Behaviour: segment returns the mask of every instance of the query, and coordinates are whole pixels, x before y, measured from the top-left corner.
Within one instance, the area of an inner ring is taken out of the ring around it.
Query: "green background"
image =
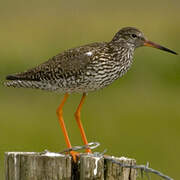
[[[3,179],[4,169],[4,152],[9,151],[36,151],[40,152],[46,149],[57,152],[66,148],[63,136],[61,132],[55,111],[64,95],[60,94],[30,89],[16,89],[3,87],[3,83],[6,75],[22,71],[35,66],[64,50],[85,44],[101,41],[109,41],[120,28],[127,26],[133,26],[139,28],[149,39],[165,46],[180,53],[180,1],[161,0],[157,1],[156,0],[146,1],[142,0],[136,1],[128,1],[116,0],[112,1],[104,0],[94,1],[74,0],[64,1],[56,0],[52,1],[48,0],[33,0],[29,1],[19,0],[13,1],[7,0],[1,2],[0,11],[0,79],[1,83],[0,88],[0,179]],[[150,161],[150,166],[167,174],[175,179],[180,179],[179,157],[180,147],[180,57],[156,49],[144,47],[136,50],[133,67],[124,77],[116,81],[110,86],[102,90],[93,93],[89,93],[82,111],[82,119],[89,141],[98,141],[102,145],[94,151],[100,152],[107,148],[107,154],[118,156],[128,156],[136,159],[138,164],[145,164]],[[73,116],[82,94],[72,94],[69,98],[64,108],[64,116],[70,136],[73,145],[82,145],[78,128]],[[152,176],[152,180],[161,179],[156,176]]]

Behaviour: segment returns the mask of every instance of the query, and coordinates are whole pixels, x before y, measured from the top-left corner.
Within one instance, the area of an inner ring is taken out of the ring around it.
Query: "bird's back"
[[[33,88],[47,90],[65,92],[86,92],[95,90],[103,87],[109,84],[116,79],[125,73],[127,70],[125,64],[128,58],[123,56],[123,53],[126,54],[124,48],[120,48],[116,54],[109,45],[108,43],[93,43],[88,45],[87,45],[65,51],[57,55],[40,65],[25,72],[7,76],[7,80],[12,80],[7,82],[6,81],[6,86],[18,87]]]

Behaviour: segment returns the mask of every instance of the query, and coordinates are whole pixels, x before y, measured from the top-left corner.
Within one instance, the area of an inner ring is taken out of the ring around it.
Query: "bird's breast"
[[[102,88],[110,84],[115,80],[123,76],[130,68],[132,64],[133,60],[133,54],[131,53],[126,53],[124,54],[120,53],[122,54],[116,54],[116,56],[109,56],[108,58],[102,57],[97,60],[98,61],[93,61],[93,66],[92,64],[93,69],[91,69],[87,70],[86,74],[88,75],[92,75],[93,77],[93,82],[97,87]]]

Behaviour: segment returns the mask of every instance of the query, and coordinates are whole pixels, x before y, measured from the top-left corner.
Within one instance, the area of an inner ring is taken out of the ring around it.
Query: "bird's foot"
[[[77,159],[78,159],[80,153],[79,153],[75,151],[70,151],[70,155],[72,156],[74,163],[77,163]]]
[[[89,148],[87,148],[86,151],[88,153],[92,153],[91,149]]]

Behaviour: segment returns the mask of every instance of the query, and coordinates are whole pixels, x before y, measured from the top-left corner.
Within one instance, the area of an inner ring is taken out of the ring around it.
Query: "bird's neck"
[[[113,61],[114,61],[118,64],[119,68],[119,77],[123,76],[129,69],[131,67],[133,60],[133,56],[135,48],[133,47],[128,46],[123,44],[113,43],[114,44],[109,43],[109,50],[113,59]]]
[[[124,43],[112,42],[112,40],[109,44],[108,42],[109,50],[113,55],[115,58],[115,55],[117,59],[122,60],[122,59],[129,60],[131,61],[134,53],[135,47],[133,46],[128,46],[128,45]]]
[[[135,48],[134,44],[130,43],[128,43],[128,42],[123,40],[119,41],[112,41],[114,40],[111,41],[108,43],[109,47],[113,49],[118,51],[119,49],[121,51],[122,48],[127,49],[131,50],[129,51],[134,51],[135,49]]]

